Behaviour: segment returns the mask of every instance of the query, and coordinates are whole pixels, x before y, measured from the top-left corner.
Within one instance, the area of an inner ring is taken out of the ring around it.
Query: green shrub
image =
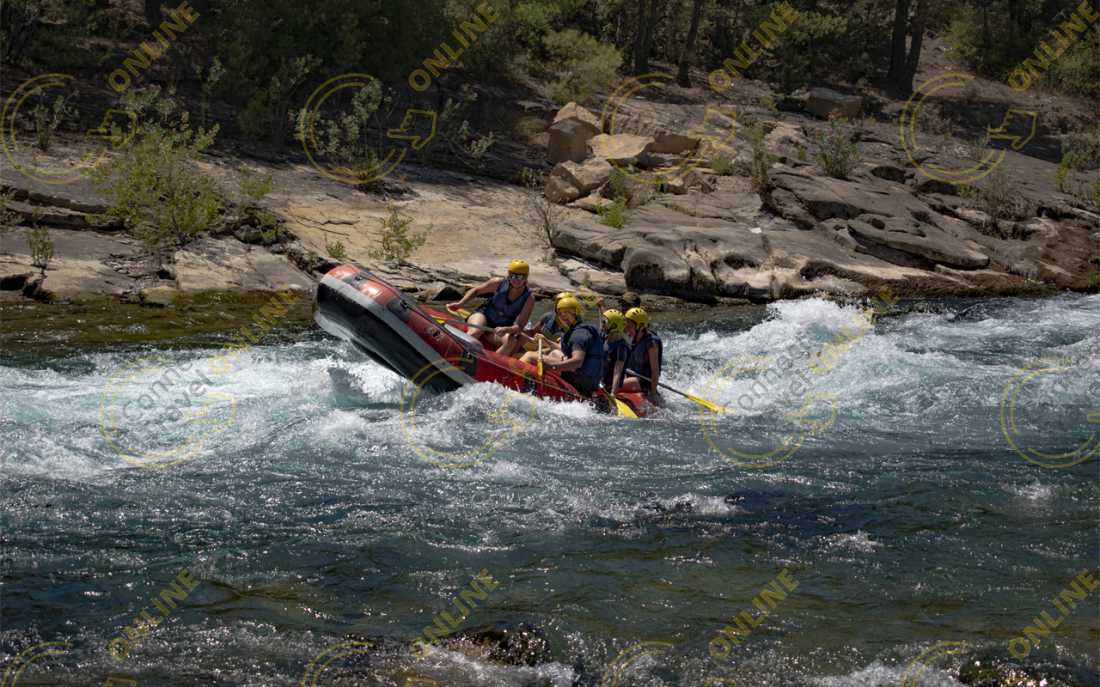
[[[829,176],[839,179],[848,179],[851,173],[859,162],[859,153],[857,145],[852,142],[848,133],[837,119],[830,120],[829,131],[819,133],[816,140],[817,146],[815,156],[822,171]]]
[[[409,227],[414,220],[410,217],[402,216],[396,207],[391,207],[389,216],[382,221],[383,229],[380,249],[370,254],[373,259],[381,260],[403,262],[418,248],[426,242],[427,234],[431,227],[419,234],[410,233]]]
[[[617,166],[614,165],[607,182],[607,189],[609,197],[614,198],[629,198],[630,192],[630,186],[628,176]]]
[[[195,131],[190,128],[189,116],[185,111],[174,125],[166,127],[154,122],[147,123],[139,129],[132,144],[122,154],[96,167],[92,172],[92,180],[109,201],[107,215],[119,220],[144,243],[148,251],[162,264],[171,250],[212,227],[218,215],[220,203],[212,181],[197,170],[195,163],[202,151],[211,145],[217,133],[217,127]]]
[[[22,216],[18,213],[9,209],[9,204],[15,200],[15,193],[13,189],[8,191],[0,191],[0,235],[12,231]]]
[[[732,158],[724,153],[719,153],[709,160],[709,167],[722,176],[727,176],[733,173],[734,165]]]
[[[298,90],[314,70],[320,65],[321,61],[312,55],[299,57],[283,60],[268,81],[266,88],[255,91],[238,116],[238,122],[243,132],[250,137],[257,140],[267,139],[272,145],[281,146],[285,139],[291,102]]]
[[[273,190],[273,181],[271,173],[257,173],[241,166],[240,170],[239,188],[245,213],[253,217],[261,230],[273,229],[277,224],[277,218],[271,211],[261,206],[260,202]],[[275,241],[265,242],[266,245]]]
[[[338,240],[331,243],[326,237],[326,250],[329,256],[336,260],[342,261],[347,259],[347,253],[344,244]]]
[[[599,207],[598,212],[601,223],[607,226],[620,229],[626,224],[626,213],[627,203],[626,199],[622,197],[618,197],[612,203],[603,205]]]
[[[43,276],[54,253],[54,246],[53,242],[49,237],[48,230],[40,225],[36,222],[27,231],[27,240],[32,259],[32,264],[40,268]]]
[[[516,175],[516,182],[518,185],[528,189],[541,189],[545,183],[545,179],[543,174],[530,167],[521,167]]]
[[[54,134],[64,120],[65,116],[73,114],[74,110],[67,104],[67,99],[59,95],[54,100],[51,107],[42,102],[37,103],[32,112],[34,120],[37,146],[43,152],[48,151]]]
[[[765,145],[765,136],[762,128],[754,127],[748,130],[748,136],[752,151],[752,159],[749,177],[754,191],[762,195],[771,188],[770,175],[771,165],[775,162],[775,158],[767,149]]]
[[[1062,141],[1062,156],[1055,174],[1055,180],[1058,190],[1069,193],[1079,198],[1088,200],[1090,195],[1088,183],[1077,183],[1073,175],[1084,173],[1100,165],[1100,140],[1096,137],[1100,134],[1100,130],[1095,128],[1079,133],[1071,134]]]
[[[561,75],[551,87],[551,97],[560,104],[571,101],[584,102],[594,95],[607,89],[617,79],[617,72],[622,63],[622,56],[615,47],[603,44],[588,34],[571,29],[546,34],[543,41],[551,66]]]
[[[805,146],[800,144],[796,144],[796,157],[799,161],[803,162],[807,161],[808,157],[808,152]]]
[[[987,215],[989,219],[986,223],[987,227],[998,228],[1001,220],[1012,218],[1026,213],[1028,209],[1019,186],[1013,178],[1002,167],[996,167],[975,185],[963,185],[959,187],[961,197],[969,200],[974,207]]]

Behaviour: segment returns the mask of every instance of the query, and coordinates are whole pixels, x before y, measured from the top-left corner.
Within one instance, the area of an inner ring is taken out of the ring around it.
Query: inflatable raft
[[[548,370],[540,377],[535,366],[485,348],[479,340],[470,334],[464,320],[448,312],[423,306],[371,272],[353,265],[341,265],[329,271],[318,285],[314,313],[315,322],[327,332],[351,343],[374,361],[419,386],[438,392],[447,392],[469,384],[490,382],[550,400],[591,402],[602,410],[609,410],[608,400],[602,389],[592,398],[584,397],[556,372]],[[622,393],[617,396],[641,418],[650,406],[641,394]]]

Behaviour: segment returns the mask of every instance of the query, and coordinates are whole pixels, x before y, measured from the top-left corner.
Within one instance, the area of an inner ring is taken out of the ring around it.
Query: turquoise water
[[[1100,683],[1100,591],[1070,585],[1083,570],[1100,580],[1100,296],[936,303],[862,325],[859,310],[816,299],[775,304],[761,317],[730,317],[664,327],[669,383],[736,409],[717,420],[672,394],[666,412],[641,422],[603,416],[584,406],[536,401],[486,384],[410,402],[402,381],[316,329],[265,341],[231,359],[184,342],[172,348],[8,358],[0,368],[3,545],[0,667],[21,684],[316,685],[948,685],[975,684],[973,664],[1047,678],[1049,686]],[[524,628],[544,641],[532,665],[506,665],[486,657],[471,639],[487,628]],[[448,610],[457,630],[424,653],[409,650],[436,615]],[[1045,611],[1058,627],[1036,636],[1034,619]],[[714,639],[731,623],[736,641]],[[1072,601],[1052,603],[1069,587]]]

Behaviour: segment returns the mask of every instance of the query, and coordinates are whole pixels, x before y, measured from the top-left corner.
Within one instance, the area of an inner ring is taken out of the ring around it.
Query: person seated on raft
[[[591,396],[599,387],[602,375],[604,350],[603,337],[594,325],[581,322],[582,310],[580,302],[573,296],[565,296],[556,303],[555,312],[566,328],[559,344],[544,341],[544,347],[549,346],[551,350],[543,355],[543,369],[558,370],[563,378],[584,396]],[[527,352],[522,358],[526,363],[537,364],[539,352]]]
[[[485,345],[503,355],[512,356],[520,346],[523,328],[527,323],[534,305],[534,295],[528,287],[529,265],[525,260],[517,259],[509,262],[507,278],[492,278],[468,290],[459,302],[448,304],[448,309],[457,310],[478,296],[492,296],[468,317],[469,333],[482,339]]]
[[[622,312],[616,309],[608,309],[603,314],[601,325],[605,339],[603,387],[611,396],[615,395],[623,383],[624,373],[631,348],[624,335],[625,320]]]
[[[529,337],[533,338],[540,333],[547,339],[553,341],[558,341],[565,328],[557,317],[556,308],[546,313],[534,322],[534,324],[529,324],[524,333]],[[570,292],[560,292],[554,296],[555,307],[558,301],[565,297],[574,295]]]
[[[640,391],[645,393],[649,401],[655,405],[661,405],[662,400],[658,391],[658,385],[663,363],[663,346],[660,338],[649,329],[649,316],[643,308],[635,307],[628,310],[624,316],[626,334],[631,343],[631,351],[627,361],[627,375],[619,390],[624,391]]]

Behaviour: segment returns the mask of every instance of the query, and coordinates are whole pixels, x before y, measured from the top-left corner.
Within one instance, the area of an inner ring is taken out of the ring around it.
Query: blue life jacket
[[[648,351],[651,344],[657,345],[658,361],[663,370],[663,345],[661,340],[654,332],[646,331],[642,338],[633,345],[626,367],[652,380],[653,372],[649,363]],[[643,386],[649,389],[649,382],[643,381]]]
[[[509,326],[514,324],[531,293],[526,286],[523,292],[516,300],[509,302],[507,296],[509,283],[506,278],[501,283],[489,301],[482,305],[478,310],[486,315],[488,326],[495,327]]]
[[[585,357],[581,367],[573,372],[589,379],[596,385],[602,376],[604,353],[604,342],[602,334],[593,324],[584,324],[576,324],[563,335],[561,342],[561,350],[566,359],[572,357],[573,351],[572,338],[575,332],[582,329],[590,332],[591,338],[585,351]]]
[[[614,341],[606,340],[605,347],[605,357],[603,377],[604,388],[610,391],[612,387],[616,362],[620,360],[624,361],[623,370],[624,379],[626,375],[625,371],[629,366],[627,362],[630,352],[630,346],[625,339],[621,338]]]
[[[545,336],[559,338],[564,331],[556,316],[556,312],[552,311],[543,316],[540,320],[542,327],[541,331]]]

